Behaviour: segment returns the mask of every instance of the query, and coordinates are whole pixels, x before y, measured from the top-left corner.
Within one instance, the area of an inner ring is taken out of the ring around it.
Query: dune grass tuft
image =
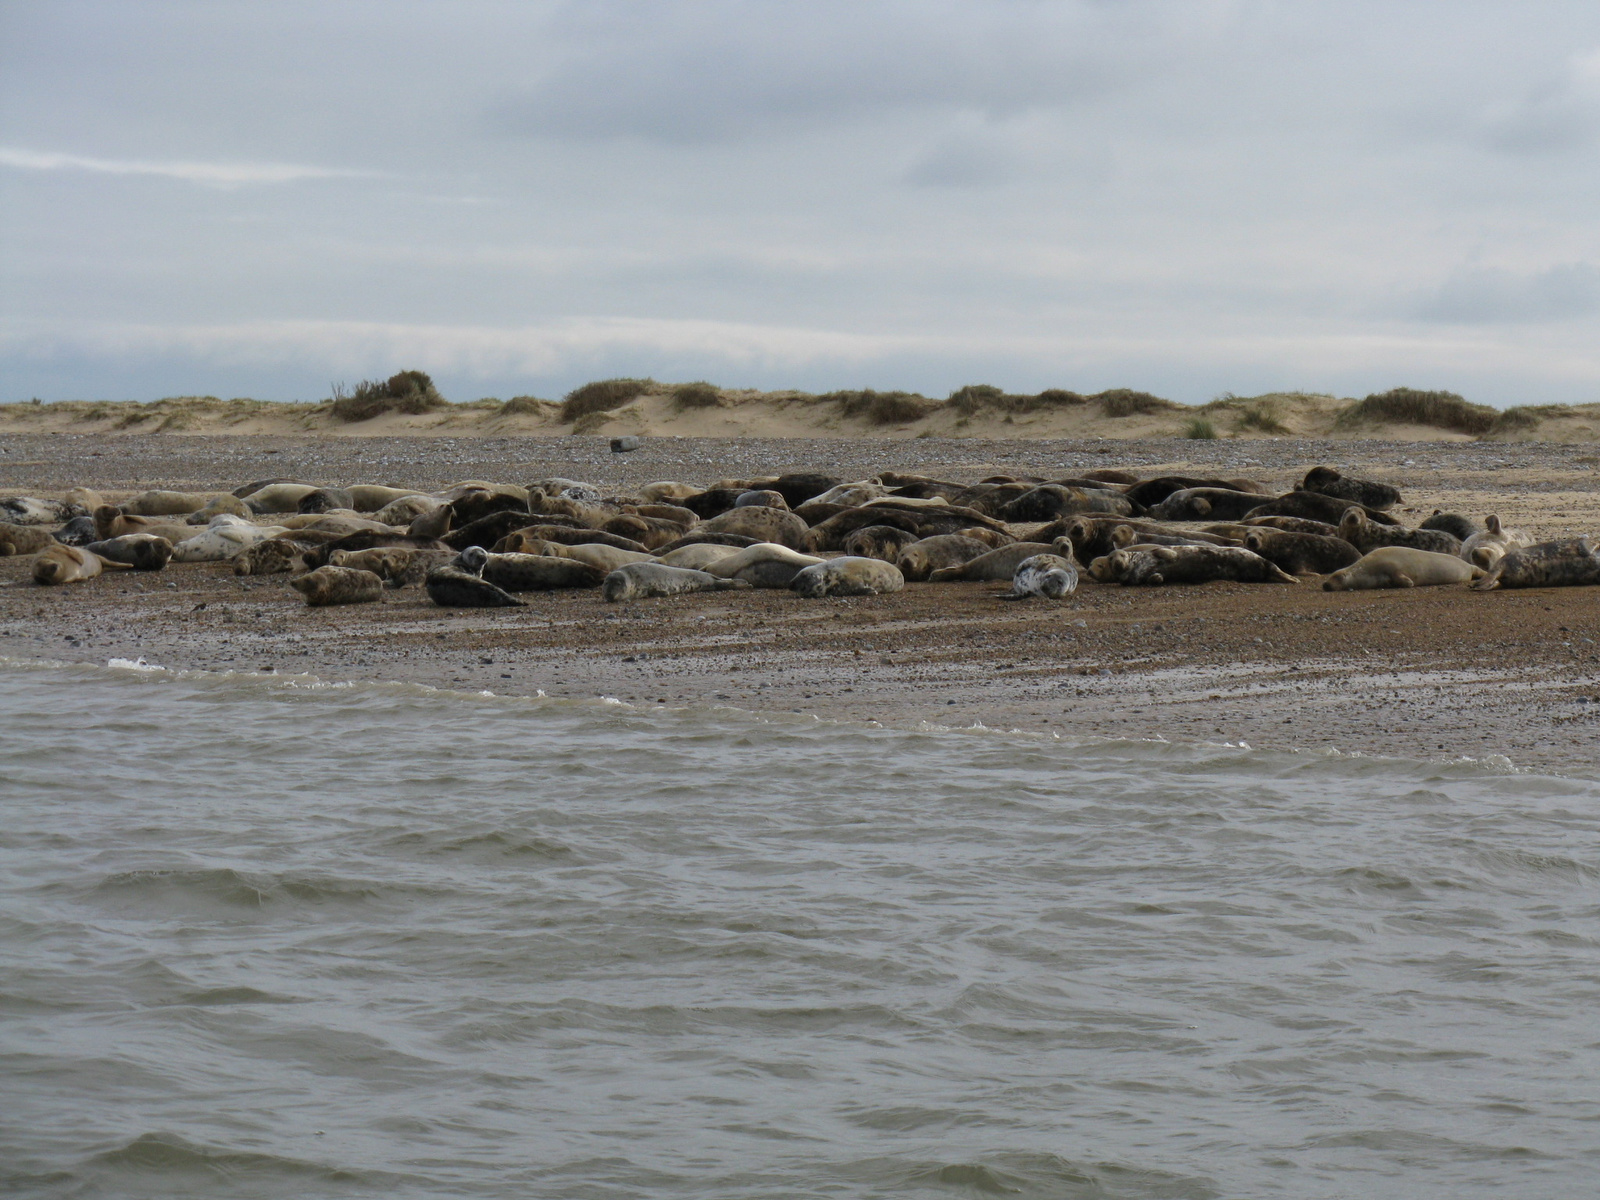
[[[1427,391],[1401,387],[1382,393],[1372,394],[1342,411],[1335,422],[1336,428],[1347,428],[1364,424],[1391,423],[1428,426],[1475,435],[1485,434],[1493,428],[1500,414],[1493,408],[1468,402],[1458,394],[1446,391]]]
[[[1151,415],[1172,411],[1181,407],[1173,402],[1146,392],[1127,389],[1110,389],[1088,398],[1099,403],[1107,417],[1119,418],[1137,415]]]
[[[448,402],[440,395],[428,373],[416,370],[404,370],[382,381],[370,380],[361,382],[348,392],[342,384],[334,386],[331,413],[335,419],[349,423],[364,421],[388,413],[414,415],[447,407]]]
[[[871,424],[883,426],[909,423],[924,418],[937,408],[937,403],[919,394],[902,391],[882,392],[864,390],[830,392],[818,398],[823,401],[837,403],[846,418],[862,419]]]
[[[583,417],[620,408],[658,386],[653,379],[615,378],[584,384],[568,393],[562,402],[560,417],[561,422],[575,422]]]
[[[993,385],[971,384],[951,392],[946,404],[962,417],[971,417],[986,412],[1015,415],[1083,405],[1089,403],[1086,397],[1064,389],[1047,389],[1036,394],[1010,394]]]
[[[1218,436],[1215,425],[1208,419],[1203,417],[1193,417],[1184,425],[1183,436],[1188,439],[1195,440],[1216,440]]]
[[[706,381],[696,381],[678,385],[672,389],[673,403],[678,410],[698,409],[720,407],[723,402],[721,389]]]
[[[545,417],[558,407],[553,401],[547,401],[531,395],[519,395],[509,399],[500,407],[500,415],[505,416],[523,415]]]

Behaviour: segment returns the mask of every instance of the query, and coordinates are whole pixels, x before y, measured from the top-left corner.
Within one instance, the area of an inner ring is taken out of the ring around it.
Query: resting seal
[[[89,544],[84,549],[108,562],[142,571],[161,570],[171,560],[174,550],[173,544],[167,539],[148,534],[131,534]]]
[[[1331,466],[1318,466],[1307,472],[1299,490],[1350,500],[1368,509],[1385,510],[1401,503],[1401,494],[1392,486],[1378,482],[1347,478]]]
[[[1600,584],[1600,556],[1588,536],[1544,543],[1508,551],[1480,582],[1472,585],[1478,590],[1568,586],[1586,586]]]
[[[1464,542],[1477,533],[1483,532],[1485,526],[1463,515],[1436,510],[1432,515],[1420,523],[1420,528],[1426,530],[1436,530],[1450,533]]]
[[[1485,530],[1474,534],[1463,541],[1460,554],[1463,559],[1487,570],[1509,551],[1532,545],[1532,538],[1521,532],[1504,528],[1498,515],[1491,514],[1487,517]]]
[[[524,554],[490,554],[478,547],[472,547],[459,554],[454,565],[509,593],[597,587],[607,575],[606,571],[589,563],[572,558]]]
[[[430,570],[453,561],[457,556],[449,550],[425,550],[402,547],[377,547],[358,551],[335,551],[330,556],[329,565],[370,572],[379,576],[388,589],[397,589],[422,582]]]
[[[1213,581],[1225,581],[1245,583],[1298,583],[1297,579],[1250,550],[1234,547],[1195,546],[1179,547],[1153,546],[1147,549],[1138,547],[1116,551],[1112,554],[1110,568],[1122,586],[1156,586],[1176,584],[1200,584]]]
[[[291,580],[289,586],[302,593],[308,606],[318,607],[375,602],[381,598],[384,583],[379,576],[369,571],[333,566],[324,566]]]
[[[1021,561],[1038,554],[1056,553],[1054,545],[1038,542],[1017,542],[985,552],[962,565],[936,570],[929,575],[929,581],[936,583],[969,581],[992,582],[1011,582]]]
[[[246,524],[212,524],[202,533],[178,542],[173,549],[172,562],[213,562],[230,560],[254,544],[286,532],[286,528],[271,526],[262,527]]]
[[[869,525],[857,529],[843,539],[842,549],[849,556],[875,558],[887,562],[895,562],[904,548],[920,540],[915,532],[886,525]]]
[[[719,545],[702,543],[682,546],[669,552],[658,554],[655,560],[663,565],[702,570],[715,563],[738,552],[738,548]],[[623,561],[612,564],[608,570],[627,564]]]
[[[1382,546],[1400,546],[1443,554],[1459,555],[1463,544],[1451,534],[1437,530],[1409,529],[1396,525],[1381,525],[1372,521],[1361,508],[1354,507],[1346,510],[1339,524],[1339,535],[1364,554]]]
[[[1134,504],[1123,493],[1103,488],[1075,487],[1045,483],[1001,505],[995,515],[1009,524],[1052,520],[1062,516],[1095,513],[1129,516],[1136,512]]]
[[[905,578],[897,567],[877,559],[845,556],[831,559],[803,568],[793,577],[790,587],[798,596],[810,597],[873,595],[901,591],[905,585]]]
[[[735,499],[733,507],[763,506],[786,511],[789,507],[782,493],[772,489],[759,489],[740,493]]]
[[[704,522],[702,528],[709,532],[733,533],[756,538],[760,541],[778,543],[797,550],[805,548],[808,527],[803,519],[790,511],[754,505],[731,509]]]
[[[1337,525],[1346,511],[1361,507],[1353,501],[1313,492],[1293,491],[1266,502],[1244,515],[1244,519],[1269,516],[1285,516],[1302,518]],[[1375,510],[1362,510],[1375,523],[1398,526],[1398,520],[1386,513]]]
[[[1041,554],[1029,557],[1019,564],[1013,577],[1012,591],[1003,598],[1016,600],[1035,596],[1052,599],[1060,599],[1074,592],[1078,584],[1078,573],[1076,567],[1070,560],[1054,554]]]
[[[1325,591],[1385,589],[1465,583],[1482,576],[1482,570],[1454,555],[1401,546],[1385,546],[1369,552],[1354,564],[1328,576],[1322,586]]]
[[[247,548],[233,559],[234,573],[239,576],[287,573],[301,568],[307,565],[303,556],[317,549],[316,543],[279,536],[258,542]]]
[[[602,584],[602,594],[605,601],[613,603],[644,598],[673,596],[690,593],[748,588],[749,584],[736,580],[719,578],[706,572],[662,565],[657,563],[634,563],[606,574]]]
[[[231,494],[223,494],[214,497],[203,506],[187,515],[185,523],[189,525],[202,526],[209,524],[212,519],[218,516],[225,515],[247,518],[252,515],[252,510],[241,500]]]
[[[934,571],[963,565],[993,549],[987,543],[957,534],[945,534],[919,540],[905,547],[895,563],[906,581],[926,581]]]
[[[239,497],[257,514],[282,513],[292,513],[297,511],[299,503],[306,495],[318,489],[313,485],[289,482],[274,482]]]
[[[51,586],[89,579],[102,574],[103,566],[101,559],[83,548],[54,544],[38,554],[33,565],[33,578],[41,585]]]
[[[1359,550],[1343,538],[1322,535],[1288,532],[1275,529],[1253,529],[1245,536],[1244,547],[1268,560],[1287,573],[1295,575],[1310,574],[1324,575],[1354,564],[1362,556]]]
[[[424,583],[430,599],[437,605],[445,607],[485,608],[500,607],[525,607],[526,603],[468,570],[447,564],[433,569],[427,573]]]
[[[0,557],[33,554],[45,549],[57,541],[51,533],[40,527],[0,522]]]
[[[739,580],[758,588],[789,588],[799,571],[824,561],[814,556],[802,554],[775,543],[759,543],[753,546],[741,549],[705,567],[706,572],[719,577]]]

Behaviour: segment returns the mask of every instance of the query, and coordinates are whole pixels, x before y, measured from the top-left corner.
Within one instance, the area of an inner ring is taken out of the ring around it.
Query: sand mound
[[[651,379],[617,379],[586,384],[558,402],[529,396],[448,404],[429,385],[425,404],[408,395],[395,402],[352,405],[348,396],[312,405],[210,397],[175,397],[149,403],[76,401],[0,405],[0,432],[271,434],[299,436],[557,436],[587,434],[700,437],[981,438],[1307,438],[1406,441],[1588,442],[1600,440],[1600,404],[1527,406],[1501,411],[1469,402],[1453,393],[1400,388],[1359,399],[1301,392],[1222,397],[1205,405],[1187,406],[1127,388],[1089,395],[1058,389],[1015,395],[989,385],[968,385],[941,401],[910,392],[862,390],[822,394],[721,388],[709,383],[664,384]],[[381,386],[392,389],[395,382],[420,373],[403,372]]]

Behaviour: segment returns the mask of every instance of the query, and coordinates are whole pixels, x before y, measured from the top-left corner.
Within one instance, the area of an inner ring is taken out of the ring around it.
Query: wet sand
[[[1136,737],[1433,758],[1504,756],[1517,766],[1592,775],[1600,718],[1600,588],[1479,593],[1457,588],[1326,594],[1314,584],[1141,589],[1085,585],[1066,603],[1000,601],[1001,584],[914,584],[895,596],[807,601],[779,591],[722,593],[611,606],[589,591],[530,596],[527,610],[440,610],[415,588],[387,594],[381,605],[308,610],[282,577],[236,578],[227,564],[172,565],[158,574],[110,573],[82,585],[39,589],[28,580],[29,558],[0,559],[0,656],[94,662],[141,657],[172,668],[304,672],[326,679],[406,680],[439,687],[676,705],[706,703],[902,726],[978,726],[1074,737]],[[214,490],[273,475],[324,483],[370,481],[433,488],[470,476],[517,482],[557,474],[616,488],[669,477],[697,483],[804,467],[852,477],[881,469],[918,470],[963,481],[999,472],[1057,475],[1091,466],[1178,467],[1249,474],[1284,488],[1318,461],[1398,484],[1405,493],[1408,525],[1437,508],[1499,514],[1542,537],[1600,531],[1600,481],[1594,458],[1576,447],[1300,442],[1007,443],[924,440],[891,444],[665,439],[630,455],[610,455],[602,438],[461,440],[444,444],[233,438],[119,438],[112,454],[104,440],[55,437],[8,440],[0,464],[0,492],[50,492],[81,484],[117,493],[161,485]]]

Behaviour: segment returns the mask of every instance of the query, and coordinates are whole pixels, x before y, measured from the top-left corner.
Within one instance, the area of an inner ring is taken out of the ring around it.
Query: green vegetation
[[[1175,403],[1146,392],[1124,389],[1111,389],[1088,398],[1100,403],[1107,417],[1118,418],[1136,415],[1151,415],[1175,410],[1181,407]]]
[[[720,407],[723,403],[721,389],[708,382],[697,381],[678,385],[672,389],[673,402],[678,410]]]
[[[500,415],[507,416],[521,415],[544,416],[551,409],[557,407],[553,401],[546,401],[531,395],[518,395],[508,400],[500,407]]]
[[[1521,432],[1532,430],[1548,419],[1574,415],[1575,411],[1570,405],[1556,405],[1518,406],[1507,409],[1500,413],[1489,431],[1490,435]]]
[[[1185,424],[1183,434],[1185,438],[1193,440],[1215,440],[1218,436],[1216,429],[1211,421],[1203,417],[1193,417]]]
[[[1501,414],[1491,407],[1470,403],[1458,394],[1446,391],[1426,391],[1403,387],[1383,393],[1372,394],[1344,410],[1335,421],[1336,429],[1372,423],[1394,423],[1430,426],[1475,435],[1488,434]]]
[[[342,384],[334,386],[331,411],[335,419],[349,423],[364,421],[387,413],[418,414],[446,407],[448,402],[440,395],[428,374],[415,370],[404,370],[383,381],[363,381],[348,393]]]
[[[838,391],[818,397],[819,401],[837,403],[845,417],[864,419],[870,424],[883,426],[909,423],[923,418],[936,409],[937,403],[918,394],[901,391],[880,392],[868,389],[853,391]]]
[[[1292,432],[1283,420],[1284,404],[1282,394],[1271,394],[1250,398],[1238,397],[1228,391],[1202,407],[1202,411],[1208,413],[1225,413],[1232,416],[1236,433],[1255,431],[1276,435],[1286,435]]]
[[[1009,394],[994,385],[975,384],[963,386],[950,394],[946,404],[963,417],[970,417],[985,412],[995,412],[1012,415],[1043,411],[1056,408],[1080,406],[1089,403],[1088,398],[1065,389],[1048,389],[1036,394]]]
[[[560,417],[561,422],[575,422],[583,417],[620,408],[658,386],[653,379],[615,378],[585,384],[568,393],[561,404]]]

